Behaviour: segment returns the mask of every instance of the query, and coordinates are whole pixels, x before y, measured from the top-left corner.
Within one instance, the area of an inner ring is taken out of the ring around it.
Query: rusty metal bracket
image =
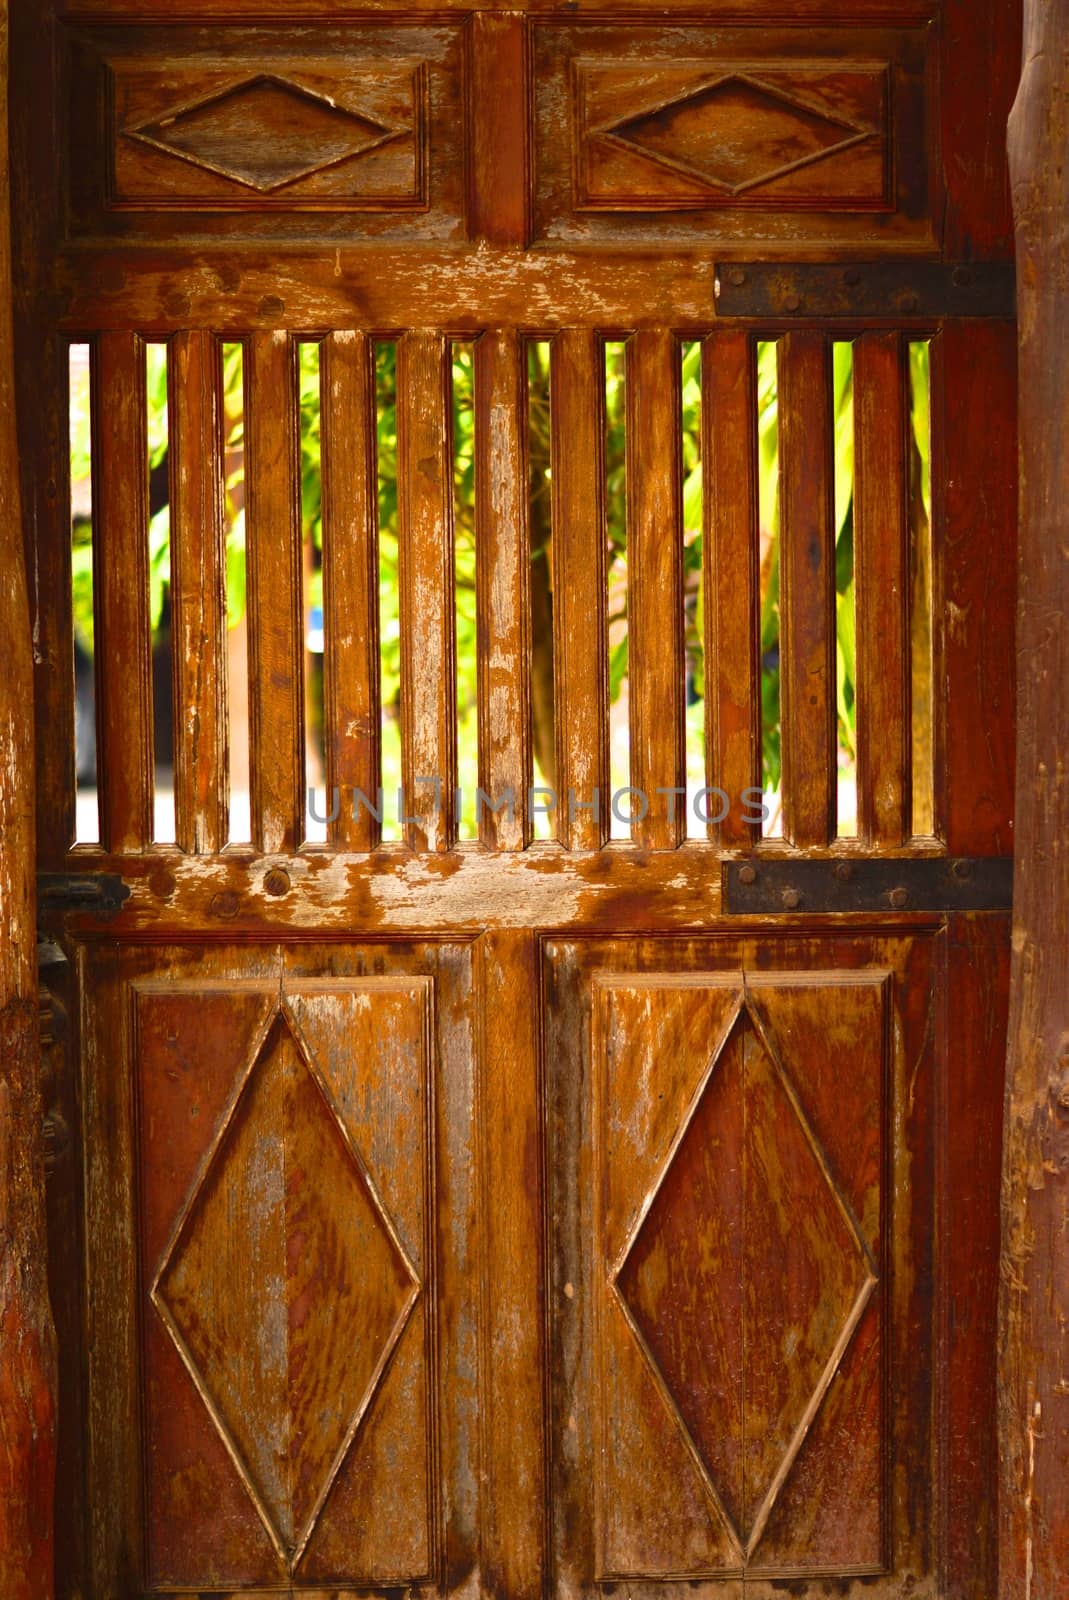
[[[716,268],[715,291],[718,316],[772,320],[799,318],[914,320],[923,323],[948,317],[1013,319],[1016,313],[1015,269],[1013,260],[955,263],[887,259],[875,262],[839,264],[813,263],[723,263]]]
[[[821,859],[742,859],[723,862],[723,909],[726,914],[745,915],[792,912],[807,913],[874,913],[980,911],[1008,912],[1012,905],[1013,857],[969,858],[878,858],[840,857]]]
[[[42,873],[37,876],[37,897],[39,912],[84,912],[107,914],[118,912],[132,891],[119,875],[94,873],[78,874]]]

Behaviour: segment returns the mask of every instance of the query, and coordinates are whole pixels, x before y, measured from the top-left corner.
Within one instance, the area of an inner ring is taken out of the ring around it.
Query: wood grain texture
[[[122,851],[144,850],[153,836],[153,704],[150,649],[146,380],[144,343],[135,333],[109,332],[99,336],[92,351],[94,584],[97,715],[97,752],[101,843],[107,848]]]
[[[1017,584],[1014,555],[1017,520],[1017,354],[1014,324],[947,322],[933,346],[932,422],[933,546],[936,683],[946,684],[942,729],[936,725],[936,821],[951,854],[1007,854],[1013,846],[1014,779],[1014,609]],[[985,560],[976,560],[976,530],[982,526],[989,541]]]
[[[21,310],[15,339],[18,362],[21,494],[27,548],[31,626],[34,642],[34,709],[37,773],[36,832],[38,860],[58,868],[76,838],[75,660],[71,565],[69,346],[67,338]]]
[[[304,796],[303,701],[303,625],[301,579],[302,545],[299,418],[296,345],[288,334],[279,331],[254,335],[246,345],[244,375],[245,389],[247,586],[249,619],[249,720],[252,833],[255,846],[268,853],[296,849],[303,837]]]
[[[628,679],[630,731],[631,785],[646,797],[647,813],[632,820],[632,838],[644,849],[673,849],[685,835],[685,805],[667,806],[657,790],[685,788],[685,709],[680,352],[674,336],[664,329],[633,334],[626,348],[627,439]]]
[[[1025,66],[1010,124],[1009,148],[1019,272],[1021,409],[1017,645],[1018,716],[1013,947],[1003,1151],[999,1396],[1000,1484],[999,1592],[1009,1600],[1054,1600],[1069,1569],[1069,1396],[1065,1382],[1069,1317],[1069,1270],[1065,1247],[1066,1183],[1069,1169],[1069,876],[1065,853],[1069,830],[1069,791],[1064,776],[1069,737],[1069,562],[1067,558],[1069,325],[1065,315],[1069,173],[1060,155],[1069,137],[1069,21],[1063,9],[1029,2],[1026,6]]]
[[[945,1264],[945,1300],[940,1309],[946,1364],[946,1463],[947,1519],[946,1588],[953,1600],[982,1600],[998,1591],[999,1429],[995,1397],[1000,1223],[999,1211],[1010,946],[1008,916],[951,917],[947,943],[949,1047],[954,1067],[944,1074],[941,1092],[941,1251]],[[967,1145],[957,1134],[967,1117],[972,1131]]]
[[[569,850],[598,849],[608,836],[609,800],[606,555],[604,460],[605,379],[602,352],[593,333],[567,329],[553,343],[551,363],[553,537],[552,542],[555,725],[557,736],[558,836]]]
[[[185,851],[211,854],[220,851],[228,839],[228,722],[226,666],[226,595],[223,433],[220,350],[215,338],[200,331],[177,335],[168,349],[169,460],[171,477],[171,588],[174,703],[176,840]]]
[[[57,1385],[55,1336],[47,1285],[36,947],[33,671],[23,544],[15,409],[8,136],[8,7],[0,4],[0,273],[0,585],[0,632],[5,640],[3,673],[0,677],[0,899],[4,905],[5,935],[0,944],[0,1588],[14,1600],[51,1600],[53,1593],[53,1511]]]
[[[853,343],[855,481],[853,511],[855,595],[858,834],[881,847],[903,846],[910,832],[910,717],[908,473],[908,353],[899,334],[865,333]]]
[[[139,1057],[151,1144],[141,1152],[146,1211],[143,1245],[148,1285],[152,1456],[150,1530],[155,1581],[206,1584],[261,1581],[275,1569],[330,1579],[340,1559],[368,1579],[421,1578],[431,1564],[427,1298],[434,1275],[427,1230],[433,1195],[427,1128],[435,1091],[428,1061],[430,981],[414,978],[289,983],[281,1008],[271,986],[138,985]],[[224,1461],[228,1453],[247,1491],[227,1506],[234,1474],[224,1465],[214,1495],[204,1492],[196,1528],[174,1513],[200,1459]],[[172,1068],[196,1052],[206,1034],[230,1043],[196,1083]],[[244,1549],[238,1563],[230,1533],[240,1527]]]
[[[787,1580],[813,1585],[834,1570],[847,1593],[897,1596],[904,1584],[935,1591],[935,1558],[927,1537],[933,1505],[931,1292],[939,946],[929,935],[834,934],[826,927],[769,941],[766,931],[636,940],[544,938],[551,1339],[552,1536],[558,1585],[580,1591],[597,1580],[622,1582],[644,1597],[684,1581],[696,1594],[773,1597]],[[834,1061],[847,1049],[859,1075],[848,1094]]]
[[[836,834],[836,716],[834,479],[830,347],[826,336],[813,330],[785,335],[779,350],[781,696],[784,828],[786,837],[800,847],[826,844]]]
[[[531,1599],[543,1595],[548,1574],[544,1510],[546,1489],[544,1419],[546,1377],[544,1259],[541,1241],[544,1212],[542,1117],[543,1103],[538,1021],[534,1004],[517,1010],[516,995],[537,996],[539,983],[537,939],[529,930],[494,930],[483,936],[476,947],[480,990],[479,1090],[482,1312],[480,1434],[483,1485],[481,1547],[482,1581],[486,1594]]]
[[[471,78],[469,116],[472,133],[470,227],[472,235],[502,246],[526,244],[529,182],[527,146],[528,88],[525,27],[521,13],[515,9],[508,12],[476,11],[471,20]]]
[[[490,799],[479,817],[481,841],[491,848],[521,850],[530,838],[530,818],[526,801],[532,774],[531,731],[531,591],[525,347],[517,332],[485,332],[474,348],[474,418],[479,749],[479,786]],[[494,809],[510,794],[513,802],[500,812]]]
[[[707,783],[722,788],[730,799],[730,810],[719,824],[709,823],[710,832],[725,848],[751,845],[760,830],[745,824],[742,791],[760,784],[761,707],[759,665],[759,513],[757,483],[757,410],[755,357],[751,335],[740,331],[723,331],[704,342],[702,354],[703,572],[705,638]]]
[[[456,837],[456,635],[450,360],[449,341],[438,332],[406,333],[397,346],[398,529],[401,650],[402,777],[408,842],[415,851],[443,851]]]
[[[810,49],[799,58],[796,35],[769,20],[757,36],[718,13],[716,21],[674,14],[668,24],[637,31],[610,17],[573,22],[561,12],[532,29],[534,197],[531,232],[536,240],[557,245],[703,247],[712,233],[730,251],[746,240],[757,255],[833,248],[863,257],[937,245],[935,178],[926,89],[935,40],[921,28],[856,26],[839,15],[810,35]]]
[[[373,343],[364,332],[340,331],[329,334],[321,347],[324,658],[324,716],[327,791],[342,790],[345,798],[327,835],[333,843],[357,849],[373,849],[381,827],[370,809],[352,804],[352,792],[358,788],[375,803],[381,777],[381,742],[375,392]]]
[[[974,256],[1005,258],[1014,254],[1013,217],[1007,164],[1005,131],[1020,74],[1022,21],[1026,7],[1001,0],[950,0],[943,6],[939,49],[942,78],[940,113],[945,214],[943,244],[948,260],[968,259]]]

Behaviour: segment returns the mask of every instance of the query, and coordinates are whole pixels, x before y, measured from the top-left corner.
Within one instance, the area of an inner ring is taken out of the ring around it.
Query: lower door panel
[[[551,941],[545,947],[550,1242],[552,1499],[557,1585],[568,1594],[619,1582],[632,1594],[672,1589],[746,1596],[783,1593],[782,1584],[836,1579],[836,1594],[933,1594],[932,1489],[935,1060],[940,1025],[935,936],[923,928],[908,935]]]
[[[471,1569],[475,1524],[472,1389],[460,1374],[471,1363],[473,1295],[456,1292],[466,1268],[455,1247],[473,1231],[470,950],[432,944],[321,950],[123,950],[98,960],[87,1059],[87,1200],[96,1221],[90,1232],[90,1473],[97,1508],[91,1540],[99,1594],[114,1593],[116,1571],[127,1575],[122,1591],[348,1592],[370,1586],[439,1589],[445,1569]]]

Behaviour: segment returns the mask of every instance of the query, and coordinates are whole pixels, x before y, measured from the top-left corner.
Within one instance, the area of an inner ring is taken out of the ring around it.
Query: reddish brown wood
[[[10,197],[7,136],[8,20],[6,3],[0,6],[0,289],[0,589],[0,632],[5,640],[4,670],[0,678],[0,899],[4,908],[5,933],[0,945],[0,1589],[13,1600],[49,1600],[53,1593],[53,1507],[57,1379],[55,1344],[46,1277],[44,1187],[37,994],[35,905],[33,675],[23,547],[14,400],[11,254],[8,212]]]
[[[223,519],[224,468],[220,352],[216,339],[200,331],[176,336],[169,348],[169,390],[171,498],[171,579],[174,700],[176,840],[188,852],[215,854],[228,839],[228,725],[227,720],[225,535]]]
[[[436,332],[406,333],[397,348],[398,525],[400,564],[402,735],[402,779],[408,840],[414,850],[446,850],[455,839],[456,737],[455,640],[455,572],[450,397],[450,353],[448,340]]]
[[[806,331],[788,334],[781,342],[779,354],[781,703],[785,835],[795,844],[804,847],[826,843],[836,832],[835,574],[830,345],[823,333]]]
[[[555,714],[558,779],[557,836],[572,850],[598,848],[608,836],[609,792],[606,602],[606,538],[604,516],[604,363],[594,334],[568,329],[554,342],[551,367]]]
[[[528,519],[527,394],[524,345],[516,332],[484,333],[475,348],[475,503],[476,515],[480,785],[490,800],[480,816],[480,837],[487,846],[499,849],[521,849],[530,837],[530,817],[526,799],[531,780],[530,621],[530,540]]]
[[[934,346],[932,410],[934,589],[936,684],[946,684],[942,717],[936,710],[936,821],[952,854],[1008,854],[1013,847],[1014,763],[1013,759],[1015,536],[1017,513],[1017,356],[1014,324],[947,322]],[[976,528],[985,528],[988,542],[985,560],[976,560]]]
[[[952,1600],[984,1600],[998,1592],[998,1481],[999,1435],[995,1397],[999,1251],[999,1201],[1009,954],[1007,916],[952,916],[948,934],[947,1044],[954,1067],[944,1075],[941,1096],[943,1218],[940,1245],[946,1264],[946,1296],[942,1311],[947,1366],[946,1401],[947,1517],[946,1586]],[[968,1143],[958,1133],[967,1120],[971,1131]]]
[[[637,844],[650,849],[674,849],[686,833],[685,806],[677,793],[672,804],[657,790],[685,788],[682,524],[680,354],[674,335],[664,330],[637,332],[628,343],[626,359],[627,414],[628,620],[631,783],[646,799],[646,816],[633,813],[632,836]]]
[[[833,926],[815,906],[740,928],[721,898],[721,850],[751,843],[737,805],[717,840],[684,847],[665,809],[608,849],[604,339],[629,342],[631,694],[636,781],[655,788],[681,778],[683,690],[677,339],[703,339],[709,781],[739,791],[760,780],[754,338],[782,335],[783,703],[789,838],[762,851],[819,853],[836,844],[830,337],[856,336],[863,850],[935,854],[938,841],[905,841],[901,340],[915,327],[937,345],[935,525],[944,837],[954,847],[1007,848],[1008,794],[990,774],[1008,739],[1005,608],[1012,543],[1008,329],[923,324],[906,310],[823,331],[801,312],[762,328],[717,319],[712,257],[876,256],[901,272],[943,247],[980,259],[1002,248],[990,114],[1007,78],[988,41],[965,41],[959,0],[858,0],[847,20],[832,0],[761,0],[656,19],[592,0],[517,5],[330,11],[324,0],[187,0],[173,13],[130,0],[72,0],[53,83],[47,21],[18,73],[24,160],[26,473],[49,504],[26,519],[41,588],[42,784],[69,780],[69,685],[59,685],[70,528],[48,498],[62,445],[55,336],[111,340],[112,388],[139,339],[176,335],[172,419],[179,692],[209,744],[179,759],[180,848],[114,839],[77,857],[80,870],[123,875],[131,895],[117,916],[59,915],[77,962],[84,1027],[85,1290],[66,1365],[87,1362],[87,1402],[63,1479],[87,1484],[88,1573],[63,1576],[71,1595],[304,1591],[314,1600],[366,1589],[541,1599],[615,1586],[639,1599],[774,1600],[784,1587],[979,1600],[992,1594],[990,1389],[992,1370],[992,1175],[1004,925],[890,911]],[[397,342],[403,753],[410,832],[395,846],[345,804],[325,849],[302,846],[302,569],[296,341],[321,340],[328,787],[376,789],[380,727],[372,336]],[[254,843],[225,850],[217,508],[208,355],[218,336],[245,340]],[[474,344],[480,780],[518,791],[520,818],[484,813],[481,840],[456,844],[453,339]],[[531,766],[530,677],[537,676],[539,748],[559,746],[560,840],[532,845],[521,816]],[[105,411],[111,507],[139,505],[145,464],[127,413]],[[127,662],[149,647],[132,527],[105,604],[131,616]],[[527,392],[525,339],[552,343],[552,440]],[[146,776],[137,686],[113,778]],[[36,218],[62,200],[64,242],[46,246]],[[71,794],[41,848],[63,864]],[[1013,29],[979,0],[999,44]],[[960,83],[949,37],[976,71]]]
[[[30,509],[23,523],[29,535],[32,580],[30,600],[34,649],[35,727],[54,729],[54,737],[39,740],[36,831],[38,859],[58,870],[75,838],[76,777],[74,632],[72,610],[69,409],[69,346],[67,337],[28,319],[16,332],[20,407],[20,455],[22,503]]]
[[[373,812],[380,783],[379,602],[376,483],[374,354],[372,342],[363,332],[330,333],[321,347],[322,409],[324,660],[324,709],[327,795],[339,790],[339,816],[330,826],[331,841],[358,849],[373,848],[381,827]],[[367,796],[371,806],[353,805],[357,788]]]
[[[471,18],[471,73],[470,114],[473,133],[470,213],[472,234],[499,245],[523,245],[526,241],[527,224],[526,213],[528,189],[526,36],[522,14],[516,10],[504,14],[480,9]]]
[[[145,349],[142,340],[134,333],[110,332],[100,335],[92,351],[94,579],[98,775],[101,841],[105,848],[121,851],[144,849],[152,839],[154,780],[153,753],[153,707],[150,650],[148,562],[148,510]]]
[[[908,496],[908,353],[899,334],[867,333],[855,341],[853,354],[855,477],[853,510],[857,661],[856,697],[859,837],[886,847],[902,846],[910,832],[909,596]]]
[[[1069,477],[1068,337],[1064,289],[1069,271],[1069,174],[1062,156],[1069,136],[1069,20],[1064,9],[1029,2],[1026,6],[1025,68],[1011,120],[1009,144],[1018,254],[1021,403],[1017,655],[1018,719],[1013,950],[1003,1154],[999,1407],[1001,1477],[999,1591],[1008,1600],[1051,1600],[1063,1590],[1069,1565],[1069,1386],[1066,1381],[1069,1274],[1065,1227],[1069,1148],[1069,911],[1069,787],[1064,776],[1069,737]]]
[[[942,82],[940,117],[945,212],[943,246],[949,260],[977,257],[1010,257],[1013,253],[1013,225],[1004,133],[1017,85],[1021,59],[1022,5],[998,0],[943,0],[940,44]]]
[[[758,574],[757,409],[753,343],[748,332],[719,332],[705,343],[702,354],[703,592],[705,626],[707,783],[722,789],[731,801],[727,816],[709,829],[726,846],[751,845],[760,831],[744,821],[743,791],[760,783],[759,578]]]
[[[543,1419],[546,1384],[544,1254],[541,1245],[544,1192],[542,1125],[543,1099],[536,1020],[530,1007],[517,1012],[516,995],[538,991],[538,941],[528,929],[498,930],[486,933],[477,946],[481,992],[479,1058],[480,1152],[483,1203],[481,1264],[483,1307],[481,1442],[484,1493],[481,1544],[482,1580],[488,1594],[534,1598],[543,1595],[547,1572]]]
[[[295,343],[287,333],[279,331],[255,335],[245,346],[245,391],[247,588],[249,617],[250,763],[253,844],[267,853],[294,849],[303,837],[304,800],[303,699],[303,624],[301,590],[300,444]]]
[[[557,1376],[550,1412],[559,1511],[554,1530],[561,1589],[588,1573],[651,1593],[667,1570],[702,1596],[753,1590],[767,1600],[787,1581],[816,1587],[820,1571],[848,1569],[874,1594],[899,1595],[905,1574],[933,1571],[925,1524],[937,1492],[931,1468],[933,1404],[929,1286],[935,1208],[933,1094],[940,1045],[932,1025],[930,984],[943,960],[934,928],[906,936],[833,932],[825,925],[771,942],[767,932],[615,941],[554,937],[545,941],[548,1150],[551,1354]],[[827,1309],[841,1295],[843,1317],[794,1320],[787,1335],[793,1359],[782,1361],[784,1305],[800,1309],[812,1295]],[[855,1076],[849,1088],[833,1063],[848,1039]],[[759,1289],[785,1273],[790,1291],[767,1295]],[[588,1028],[590,1073],[579,1071]]]

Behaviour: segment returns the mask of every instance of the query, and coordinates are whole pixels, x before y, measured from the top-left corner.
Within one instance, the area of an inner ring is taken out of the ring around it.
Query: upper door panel
[[[69,238],[175,239],[175,210],[184,213],[183,238],[269,235],[354,242],[458,243],[483,232],[499,238],[503,211],[517,211],[517,236],[500,242],[611,249],[686,244],[719,250],[731,244],[816,251],[930,251],[936,247],[937,172],[929,124],[935,100],[935,37],[926,23],[813,26],[811,21],[767,28],[658,23],[624,14],[596,22],[513,16],[482,27],[471,16],[433,22],[368,18],[340,24],[242,26],[236,23],[73,23],[64,30],[64,97],[69,117],[70,177],[66,227]]]

